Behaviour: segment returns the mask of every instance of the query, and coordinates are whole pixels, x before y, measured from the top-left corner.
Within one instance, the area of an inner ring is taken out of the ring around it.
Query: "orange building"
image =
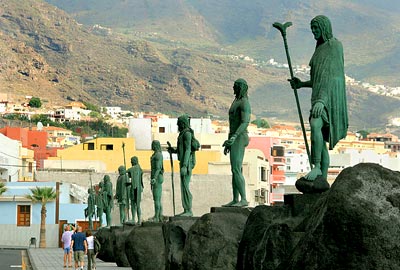
[[[48,158],[50,156],[56,156],[56,149],[47,149],[47,145],[48,135],[46,131],[30,130],[29,128],[13,127],[6,127],[1,129],[0,128],[0,133],[6,136],[11,139],[21,141],[23,147],[27,148],[34,151],[34,159],[36,162],[36,169],[43,168],[43,160]]]

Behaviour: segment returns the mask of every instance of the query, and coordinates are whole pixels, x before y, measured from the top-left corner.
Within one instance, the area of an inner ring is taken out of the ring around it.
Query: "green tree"
[[[7,191],[7,188],[4,182],[0,182],[0,196],[5,192]]]
[[[29,106],[33,108],[40,108],[42,106],[42,102],[41,102],[40,98],[36,97],[32,97],[29,102]]]
[[[257,119],[255,120],[254,120],[250,123],[257,125],[258,128],[270,128],[270,126],[267,120],[263,119]]]
[[[81,102],[85,105],[87,110],[89,110],[94,111],[99,113],[101,112],[101,108],[100,107],[85,101],[83,101]]]
[[[39,247],[42,248],[46,248],[46,214],[47,210],[46,209],[46,205],[47,203],[55,200],[57,196],[56,192],[53,188],[49,187],[36,187],[31,189],[30,189],[32,194],[28,195],[26,195],[26,198],[30,199],[34,203],[41,203],[41,215],[40,232],[40,236]]]

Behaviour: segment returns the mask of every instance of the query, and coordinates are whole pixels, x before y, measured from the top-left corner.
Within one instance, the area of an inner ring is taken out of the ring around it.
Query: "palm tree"
[[[4,182],[0,182],[0,196],[5,192],[7,191],[7,188]]]
[[[46,212],[47,212],[46,208],[46,204],[51,201],[55,200],[57,196],[56,192],[53,188],[49,187],[36,187],[30,189],[32,193],[31,195],[27,195],[26,198],[30,199],[34,203],[41,203],[41,214],[40,235],[39,248],[46,248]]]

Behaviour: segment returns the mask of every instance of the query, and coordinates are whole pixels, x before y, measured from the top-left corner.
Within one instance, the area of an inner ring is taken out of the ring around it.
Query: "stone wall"
[[[193,195],[193,215],[200,216],[209,212],[211,207],[220,206],[232,200],[231,175],[193,175],[191,183],[191,191]],[[101,173],[77,172],[55,172],[39,171],[35,177],[40,181],[58,181],[62,183],[78,184],[86,190],[89,186],[91,177],[93,185],[98,184],[103,178],[105,174]],[[153,201],[150,184],[150,174],[145,172],[143,180],[145,185],[142,197],[142,211],[143,219],[146,220],[154,215],[154,210]],[[168,216],[173,216],[171,173],[165,173],[164,178],[162,198],[163,210],[163,215]],[[175,172],[174,177],[175,201],[175,208],[177,214],[183,211],[181,204],[180,187],[180,175]],[[113,223],[116,225],[119,221],[118,207],[114,207],[113,214]],[[115,189],[118,175],[115,173],[109,175],[113,184],[113,188]]]

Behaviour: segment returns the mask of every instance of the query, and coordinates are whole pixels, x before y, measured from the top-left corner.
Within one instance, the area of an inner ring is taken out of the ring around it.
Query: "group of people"
[[[316,49],[310,61],[311,72],[309,81],[302,81],[295,77],[289,80],[292,88],[296,90],[305,87],[312,88],[310,117],[311,139],[311,154],[310,158],[313,168],[304,178],[308,181],[313,181],[320,176],[326,180],[329,163],[328,145],[331,150],[338,141],[346,136],[348,125],[344,70],[343,50],[341,42],[333,37],[331,23],[326,16],[318,15],[311,22],[311,30],[316,41]],[[229,110],[229,133],[228,138],[223,144],[225,154],[229,154],[232,174],[232,200],[223,206],[238,207],[244,207],[248,205],[245,187],[245,181],[242,170],[245,149],[249,142],[247,128],[250,122],[251,110],[248,98],[248,85],[244,79],[239,79],[234,82],[233,89],[235,97]],[[192,216],[192,195],[189,187],[193,168],[196,162],[193,146],[194,133],[190,126],[190,117],[186,115],[181,115],[177,122],[179,133],[175,149],[169,145],[167,149],[170,154],[176,153],[179,161],[181,195],[183,211],[180,216]],[[126,170],[125,166],[120,166],[116,194],[120,210],[120,220],[121,224],[127,220],[125,214],[130,200],[133,222],[136,214],[140,224],[141,214],[140,204],[143,187],[143,174],[136,156],[131,158],[132,167]],[[152,221],[162,221],[162,211],[161,198],[163,178],[163,158],[159,141],[152,141],[153,154],[151,158],[151,189],[153,194],[155,214]],[[101,193],[99,203],[97,209],[106,209],[106,214],[110,212],[112,203],[111,184],[108,176],[108,184],[100,186]],[[102,210],[98,214],[101,223]],[[107,217],[107,226],[111,223]],[[103,204],[104,208],[99,208]]]
[[[66,224],[64,233],[63,234],[61,240],[63,244],[64,254],[64,268],[68,267],[72,267],[72,253],[74,258],[74,263],[75,269],[84,270],[84,258],[87,254],[88,270],[96,270],[96,263],[95,259],[97,254],[95,252],[95,238],[90,230],[88,230],[84,234],[81,226],[73,227],[72,225]]]

